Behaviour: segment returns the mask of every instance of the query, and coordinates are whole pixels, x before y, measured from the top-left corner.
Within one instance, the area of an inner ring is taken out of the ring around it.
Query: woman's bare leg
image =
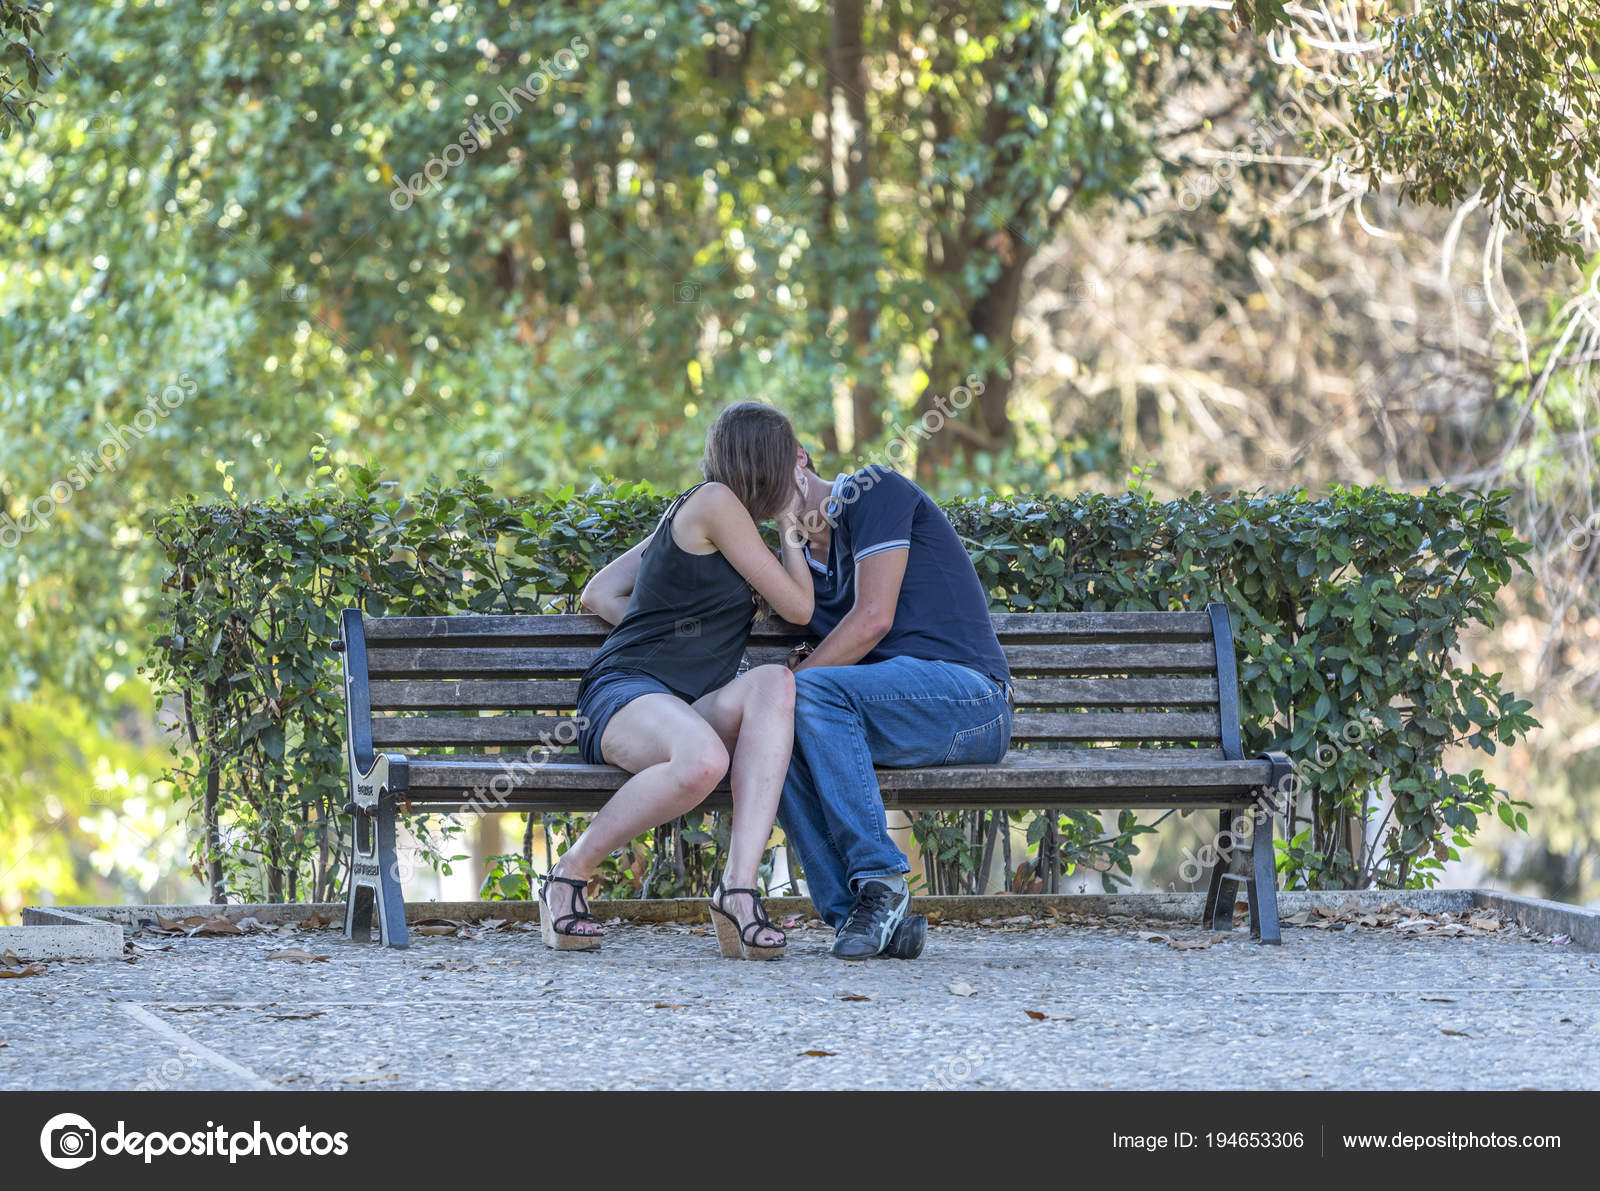
[[[730,754],[720,738],[703,717],[681,700],[665,693],[652,693],[629,702],[611,718],[600,741],[604,760],[634,774],[605,804],[571,848],[551,868],[554,875],[585,880],[592,876],[607,855],[642,833],[691,810],[702,802],[728,770]],[[552,910],[558,917],[570,912],[576,890],[554,882],[547,888]],[[602,933],[595,924],[579,921],[572,929],[585,934]]]
[[[794,675],[781,664],[755,667],[697,701],[693,707],[715,731],[732,757],[731,782],[734,807],[729,850],[722,879],[723,888],[754,888],[761,859],[769,841],[789,764],[793,739]],[[748,896],[729,900],[728,909],[744,924],[754,920]],[[755,942],[772,946],[782,940],[777,931],[758,931]]]

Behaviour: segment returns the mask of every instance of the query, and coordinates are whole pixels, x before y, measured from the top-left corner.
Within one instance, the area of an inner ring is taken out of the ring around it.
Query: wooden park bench
[[[1201,612],[997,613],[992,619],[1016,680],[1013,748],[1000,764],[878,770],[885,805],[893,809],[1005,808],[1219,808],[1219,838],[1237,808],[1248,808],[1254,821],[1250,868],[1232,872],[1231,848],[1223,848],[1210,875],[1203,921],[1216,930],[1232,928],[1235,882],[1246,887],[1252,935],[1264,943],[1279,943],[1269,792],[1289,773],[1287,758],[1278,752],[1250,760],[1241,751],[1235,657],[1228,609],[1213,603]],[[407,937],[395,848],[396,812],[595,812],[629,775],[614,767],[585,765],[576,757],[573,712],[581,675],[610,627],[597,617],[582,615],[476,615],[366,619],[354,609],[343,612],[339,649],[343,651],[354,843],[346,928],[351,937],[369,938],[374,912],[383,944],[404,947]],[[779,622],[758,624],[747,654],[752,665],[781,660],[808,633]],[[705,804],[709,810],[731,806],[725,781]]]

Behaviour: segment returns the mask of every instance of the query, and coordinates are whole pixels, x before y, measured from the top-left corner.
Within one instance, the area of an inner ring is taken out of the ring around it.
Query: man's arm
[[[909,554],[908,548],[880,550],[856,564],[855,576],[856,598],[851,609],[813,651],[791,667],[796,670],[822,666],[842,666],[854,664],[869,653],[888,632],[892,625]]]

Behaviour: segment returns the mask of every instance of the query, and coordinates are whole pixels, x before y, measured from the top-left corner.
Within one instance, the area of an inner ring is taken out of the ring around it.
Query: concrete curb
[[[1439,890],[1278,893],[1282,917],[1317,907],[1338,908],[1354,899],[1363,909],[1398,903],[1424,913],[1456,912],[1484,908],[1541,935],[1567,936],[1574,948],[1600,951],[1600,911],[1489,890]],[[1040,917],[1052,911],[1097,916],[1124,916],[1156,920],[1198,922],[1204,899],[1200,893],[1149,892],[1120,894],[998,895],[916,898],[916,910],[947,922],[970,922],[1023,915]],[[301,923],[315,916],[330,926],[343,923],[343,903],[285,905],[92,906],[72,909],[30,908],[24,912],[24,923],[94,925],[94,921],[131,927],[154,922],[157,914],[170,920],[195,916],[257,919],[264,923]],[[537,901],[412,902],[406,905],[408,923],[440,918],[471,922],[493,919],[537,921]],[[597,900],[592,905],[598,917],[644,923],[706,921],[707,910],[701,899]],[[776,897],[765,900],[774,918],[814,915],[809,898]],[[120,936],[114,950],[102,954],[121,954]]]
[[[120,957],[123,952],[123,932],[116,924],[105,920],[105,916],[94,913],[92,908],[77,912],[58,909],[29,907],[23,911],[23,926],[0,927],[0,952],[12,951],[22,960],[55,959],[99,959]]]
[[[1571,946],[1584,951],[1600,951],[1600,912],[1562,903],[1485,890],[1474,891],[1479,906],[1515,921],[1521,926],[1536,933],[1553,937],[1567,936]]]
[[[1022,915],[1041,916],[1050,912],[1198,921],[1204,899],[1201,893],[1152,892],[1120,894],[1052,894],[917,896],[916,911],[950,922],[969,922]],[[264,923],[302,923],[315,917],[330,925],[343,924],[344,903],[299,904],[176,905],[75,907],[73,913],[132,927],[155,922],[158,915],[169,920],[196,917],[255,918]],[[1425,913],[1458,912],[1477,906],[1476,890],[1436,890],[1398,893],[1392,891],[1338,892],[1280,892],[1278,905],[1283,916],[1319,906],[1336,909],[1354,898],[1365,908],[1400,903]],[[706,922],[708,917],[705,900],[695,898],[666,899],[595,899],[591,906],[598,917],[642,923]],[[472,922],[493,919],[538,921],[537,901],[470,901],[466,902],[407,902],[405,915],[410,924],[436,918]],[[772,917],[815,916],[811,901],[804,897],[770,897],[764,901]]]

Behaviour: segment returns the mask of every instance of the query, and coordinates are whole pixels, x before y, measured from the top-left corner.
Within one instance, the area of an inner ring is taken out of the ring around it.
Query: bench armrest
[[[402,792],[409,788],[408,760],[401,754],[375,753],[372,739],[370,690],[362,613],[357,607],[342,611],[340,622],[340,639],[336,649],[342,654],[345,692],[347,747],[353,805],[365,810],[376,806],[381,791]]]

